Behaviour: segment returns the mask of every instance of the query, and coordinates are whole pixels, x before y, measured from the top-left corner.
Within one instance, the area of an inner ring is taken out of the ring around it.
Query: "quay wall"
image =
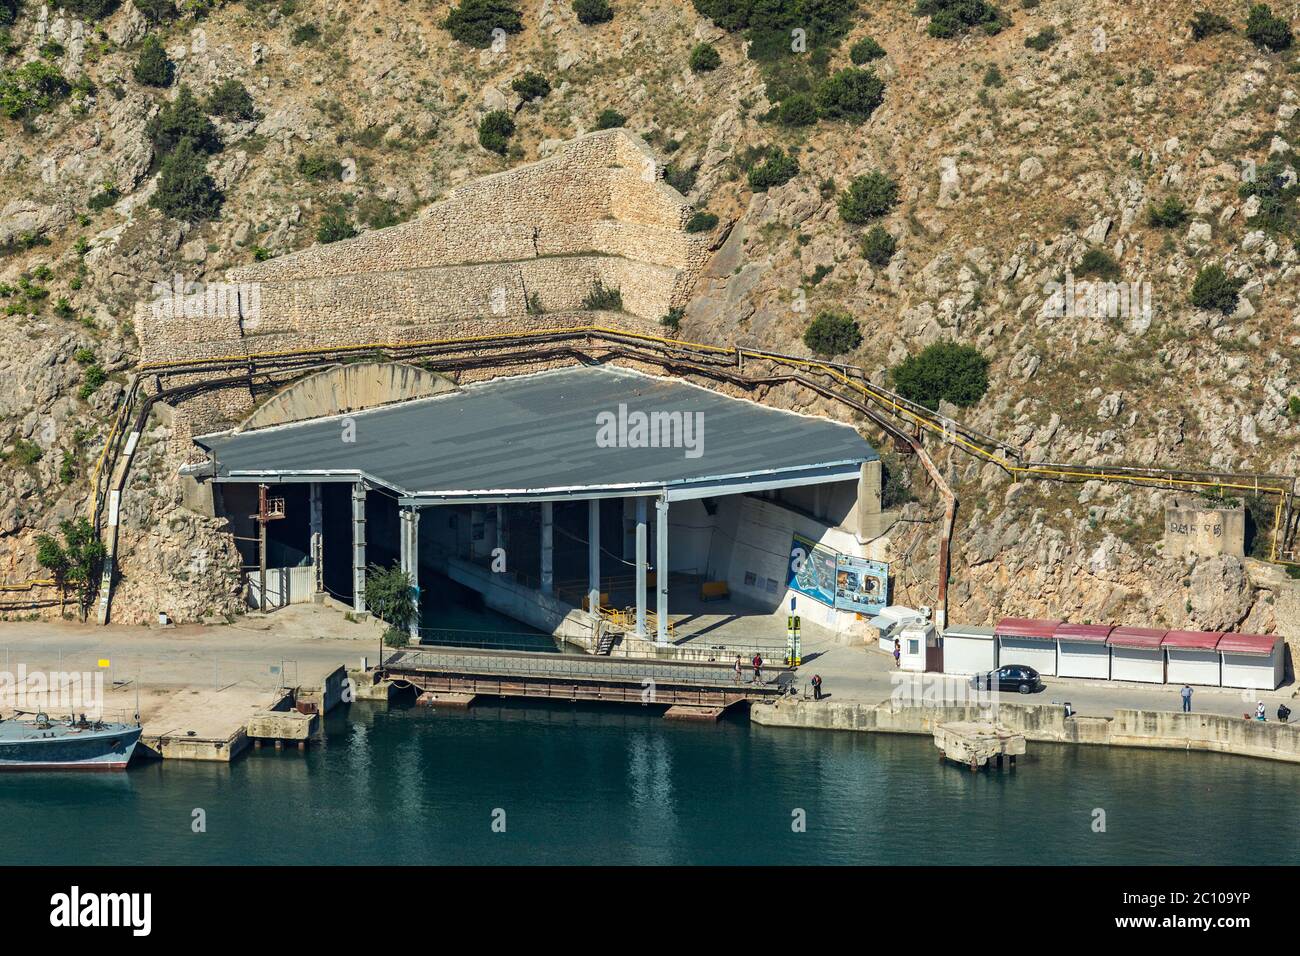
[[[1033,741],[1121,746],[1157,749],[1200,750],[1300,763],[1300,725],[1253,721],[1209,714],[1119,709],[1113,718],[1078,716],[1066,718],[1061,706],[1005,703],[996,706],[995,721]],[[988,720],[989,707],[976,705],[909,706],[865,701],[810,701],[785,699],[773,704],[755,704],[749,713],[754,723],[769,726],[884,733],[932,734],[936,724],[962,720]]]

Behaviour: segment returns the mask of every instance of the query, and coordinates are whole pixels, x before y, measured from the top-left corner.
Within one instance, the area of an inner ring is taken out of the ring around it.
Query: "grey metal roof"
[[[435,499],[569,495],[586,490],[654,490],[735,480],[803,478],[802,484],[844,479],[863,462],[877,459],[876,451],[851,426],[758,405],[678,381],[610,367],[579,367],[495,380],[438,396],[330,418],[235,434],[199,436],[195,443],[216,454],[218,481],[367,479],[409,498]],[[630,412],[702,413],[699,457],[689,457],[684,447],[600,447],[597,442],[599,414],[618,416],[621,403]],[[354,425],[355,441],[344,442],[344,424]]]

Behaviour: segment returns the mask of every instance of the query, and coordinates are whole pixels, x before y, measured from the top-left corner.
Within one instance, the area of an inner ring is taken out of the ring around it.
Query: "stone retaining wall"
[[[1300,725],[1255,721],[1209,714],[1119,709],[1113,718],[1077,716],[1066,718],[1062,706],[1002,703],[993,711],[996,722],[1032,741],[1140,747],[1144,748],[1211,751],[1290,762],[1300,762]],[[761,725],[881,733],[933,734],[935,725],[952,721],[989,720],[989,708],[976,705],[944,706],[903,706],[886,701],[878,704],[862,701],[809,701],[786,698],[775,704],[755,704],[751,709],[751,720]]]

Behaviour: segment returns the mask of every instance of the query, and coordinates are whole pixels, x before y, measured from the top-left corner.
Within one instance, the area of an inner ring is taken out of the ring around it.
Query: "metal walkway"
[[[768,700],[787,694],[795,679],[792,670],[764,665],[762,682],[754,684],[751,671],[746,669],[739,684],[730,665],[689,662],[667,662],[644,659],[615,659],[582,655],[529,654],[486,651],[398,650],[383,661],[383,669],[391,680],[408,682],[422,691],[462,694],[679,706],[723,708],[745,701]]]

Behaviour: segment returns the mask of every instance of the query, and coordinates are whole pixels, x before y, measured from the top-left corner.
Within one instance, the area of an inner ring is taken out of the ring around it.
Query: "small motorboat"
[[[99,720],[89,720],[83,715],[70,717],[65,721],[54,722],[45,713],[27,714],[20,712],[17,718],[7,720],[0,718],[0,771],[69,770],[126,770],[142,732],[142,726]]]

